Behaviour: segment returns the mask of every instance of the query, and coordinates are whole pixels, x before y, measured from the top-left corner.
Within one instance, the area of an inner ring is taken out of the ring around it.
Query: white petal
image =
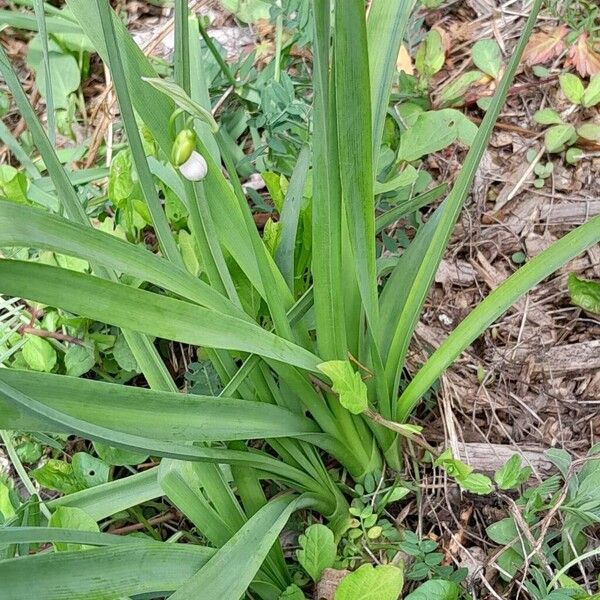
[[[193,151],[188,159],[179,168],[182,175],[187,179],[191,181],[200,181],[206,176],[208,169],[207,163],[202,155],[195,151]]]

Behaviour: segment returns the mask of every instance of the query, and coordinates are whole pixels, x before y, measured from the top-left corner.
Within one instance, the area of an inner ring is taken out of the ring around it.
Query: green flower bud
[[[189,129],[183,129],[177,136],[173,144],[171,154],[171,161],[174,166],[178,167],[185,163],[188,160],[195,148],[196,140],[196,136],[193,130]]]

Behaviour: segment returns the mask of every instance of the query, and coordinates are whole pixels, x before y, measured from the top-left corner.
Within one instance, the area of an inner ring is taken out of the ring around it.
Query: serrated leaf
[[[334,596],[334,600],[396,600],[401,592],[404,580],[403,573],[400,568],[390,565],[382,565],[375,567],[370,564],[365,564],[346,576],[339,585]]]
[[[41,337],[31,335],[24,344],[22,350],[22,356],[30,368],[36,371],[46,372],[50,372],[56,364],[57,358],[56,351],[52,345],[46,340]]]
[[[569,124],[563,124],[559,125],[556,125],[548,129],[545,133],[544,141],[547,151],[554,153],[564,151],[565,146],[576,134],[575,128]]]
[[[368,408],[367,388],[361,377],[360,373],[355,372],[349,361],[339,360],[334,360],[319,364],[317,367],[323,373],[332,381],[332,390],[339,395],[339,399],[342,406],[354,414],[360,414]]]
[[[600,53],[596,52],[589,41],[588,34],[584,32],[579,35],[575,44],[570,47],[568,57],[570,62],[582,77],[592,76],[600,73]]]
[[[600,103],[600,73],[593,76],[590,81],[583,95],[582,101],[582,105],[587,108],[592,107]]]
[[[327,526],[320,524],[315,524],[310,526],[306,529],[304,534],[299,537],[300,548],[297,552],[297,557],[298,561],[314,582],[318,582],[320,579],[324,570],[333,566],[336,556],[337,546],[335,542],[333,533]]]
[[[499,76],[502,65],[502,56],[500,48],[497,42],[493,39],[483,39],[477,41],[474,45],[472,51],[472,56],[475,66],[482,71],[495,79]]]
[[[533,117],[536,122],[540,124],[548,125],[555,124],[562,124],[562,120],[560,116],[557,112],[549,108],[539,110],[535,112]]]
[[[569,29],[565,26],[561,26],[547,31],[543,31],[536,33],[531,36],[523,54],[523,61],[530,66],[545,63],[558,56],[564,51],[565,47],[564,37],[569,33]]]
[[[572,73],[564,73],[559,76],[559,81],[561,89],[568,100],[577,105],[581,103],[585,91],[582,80]]]
[[[67,375],[71,376],[78,377],[88,372],[95,365],[95,355],[93,345],[87,345],[72,344],[68,349],[64,357],[65,366]]]
[[[579,279],[574,273],[570,273],[568,280],[568,288],[572,303],[588,311],[596,314],[600,314],[600,283],[591,280]]]
[[[85,488],[84,483],[75,476],[72,465],[63,461],[55,459],[48,459],[43,465],[31,471],[30,476],[42,487],[60,492],[64,494],[70,494],[81,490]]]
[[[202,106],[190,98],[188,95],[180,86],[173,82],[158,78],[154,78],[142,77],[144,81],[173,100],[176,105],[193,117],[198,119],[208,124],[215,134],[219,129],[218,125],[211,113]]]

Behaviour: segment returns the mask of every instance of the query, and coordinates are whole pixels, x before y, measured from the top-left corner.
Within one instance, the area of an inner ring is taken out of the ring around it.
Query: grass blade
[[[56,138],[56,127],[52,84],[52,77],[50,63],[48,37],[46,26],[46,18],[44,10],[44,0],[33,0],[34,9],[38,27],[39,35],[41,41],[45,76],[45,96],[48,131],[48,136],[51,144],[54,145]]]
[[[358,284],[364,309],[370,329],[375,336],[378,330],[379,312],[377,287],[374,211],[372,142],[370,84],[364,2],[360,0],[348,0],[335,11],[334,64],[338,146],[341,184]]]
[[[415,376],[397,402],[397,419],[402,421],[406,419],[421,397],[442,373],[458,356],[465,349],[516,301],[541,281],[582,252],[600,241],[600,215],[575,229],[529,261],[486,297],[456,328],[444,341]]]
[[[330,64],[330,17],[331,9],[329,0],[312,0],[314,19],[314,30],[313,59],[315,97],[314,101],[312,163],[313,169],[312,236],[313,259],[311,268],[313,277],[315,317],[319,352],[326,360],[344,358],[347,351],[342,286],[342,215],[341,192],[337,162],[337,136],[334,119],[330,113],[333,95],[329,82]]]
[[[284,202],[281,217],[281,240],[275,254],[275,260],[292,293],[294,292],[294,258],[298,225],[304,194],[304,186],[309,166],[310,155],[308,147],[304,147],[299,154],[289,185]]]
[[[396,62],[410,16],[417,0],[373,0],[370,7],[367,23],[367,28],[371,90],[372,119],[373,125],[373,169],[376,170],[378,164],[380,147],[393,79],[396,69]]]
[[[162,251],[167,258],[177,266],[183,267],[184,263],[170,228],[151,175],[132,105],[125,72],[113,25],[112,10],[107,0],[96,0],[108,55],[108,64],[111,72],[125,130],[144,199],[151,214],[153,225]]]
[[[392,330],[394,332],[385,364],[386,378],[393,397],[397,390],[408,346],[425,300],[461,209],[468,194],[474,177],[518,67],[523,52],[535,24],[542,0],[534,0],[530,13],[511,59],[465,160],[464,164],[450,193],[431,219],[419,231],[411,246],[421,244],[424,251],[415,259],[415,253],[406,252],[400,260],[385,287],[391,286],[387,296],[393,300],[395,294],[402,294],[401,288],[406,289],[405,298],[398,320]],[[415,261],[414,274],[409,281],[399,284],[405,270],[410,268],[409,260]],[[386,304],[385,311],[391,314],[393,308]]]
[[[89,318],[155,336],[191,344],[252,353],[288,363],[316,373],[320,359],[308,351],[251,323],[213,311],[197,305],[67,270],[34,263],[0,259],[0,292],[37,301],[64,309]],[[70,294],[65,294],[65,289],[72,290]]]

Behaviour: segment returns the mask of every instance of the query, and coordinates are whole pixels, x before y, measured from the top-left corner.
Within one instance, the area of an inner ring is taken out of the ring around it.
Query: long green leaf
[[[12,407],[28,413],[45,423],[44,430],[48,431],[56,428],[69,431],[73,434],[77,434],[93,441],[99,441],[114,447],[135,451],[142,451],[159,456],[181,460],[248,465],[268,473],[285,482],[309,490],[314,489],[315,482],[303,472],[263,453],[238,451],[215,447],[211,448],[185,445],[172,441],[157,440],[109,429],[77,418],[55,409],[25,394],[0,379],[0,396],[10,403]]]
[[[456,328],[444,341],[415,376],[397,402],[397,419],[401,421],[405,420],[421,397],[442,373],[459,355],[470,344],[491,324],[522,296],[545,278],[582,252],[600,241],[600,215],[575,229],[529,261],[486,297]]]
[[[330,88],[329,76],[330,70],[330,20],[331,8],[329,0],[312,0],[314,27],[313,61],[314,77],[313,141],[312,146],[313,184],[312,217],[312,262],[311,269],[313,277],[315,316],[319,352],[327,360],[345,358],[347,349],[344,314],[342,274],[342,214],[340,174],[337,165],[337,137],[335,120],[329,111],[333,101],[333,92]]]
[[[299,154],[289,185],[285,198],[281,215],[281,239],[275,255],[275,260],[291,291],[294,292],[294,257],[298,224],[303,200],[304,186],[308,172],[310,155],[308,147],[304,147]]]
[[[474,177],[520,62],[521,57],[536,21],[542,0],[534,0],[529,16],[506,70],[466,158],[463,166],[449,195],[425,226],[420,229],[413,243],[421,243],[425,251],[414,253],[406,252],[398,263],[386,286],[391,286],[387,297],[391,299],[392,305],[386,304],[384,312],[391,314],[399,309],[393,305],[394,294],[406,295],[396,322],[392,330],[394,332],[385,364],[386,379],[393,396],[398,388],[408,346],[425,300],[461,209],[467,196]],[[403,271],[411,268],[409,260],[415,261],[418,266],[414,270],[414,275],[407,281],[403,276]]]
[[[84,259],[90,262],[152,283],[208,308],[248,320],[247,315],[225,297],[200,280],[194,277],[186,271],[171,264],[165,259],[151,253],[140,246],[132,244],[104,232],[69,221],[61,217],[37,209],[0,200],[0,246],[30,247],[47,250]]]
[[[61,412],[106,428],[148,438],[182,442],[239,440],[274,437],[294,436],[318,432],[318,428],[307,418],[270,404],[236,399],[169,393],[64,376],[3,368],[0,372],[0,380],[36,400]],[[0,426],[24,431],[43,430],[44,422],[0,398]],[[63,428],[61,432],[69,432]]]
[[[370,83],[364,0],[347,0],[342,4],[336,6],[334,48],[335,102],[337,122],[338,147],[341,184],[358,284],[366,316],[371,331],[376,335],[379,329],[374,212],[372,142]]]
[[[296,510],[310,506],[311,502],[308,498],[288,496],[272,501],[260,510],[220,549],[216,552],[213,558],[171,596],[169,600],[186,600],[199,597],[208,600],[238,599],[245,592],[292,513]]]
[[[158,468],[153,468],[133,475],[115,480],[57,498],[46,504],[52,510],[60,506],[79,508],[83,510],[95,520],[98,521],[122,511],[159,497],[163,494],[162,490],[157,481],[157,474]]]
[[[46,19],[43,0],[34,0],[34,10],[38,26],[39,36],[41,41],[45,76],[45,91],[46,111],[48,127],[48,135],[51,143],[54,144],[56,137],[56,127],[52,83],[52,75],[50,66],[50,62],[48,38],[46,26]]]
[[[373,132],[373,170],[377,169],[380,147],[393,79],[396,69],[396,62],[410,16],[417,0],[372,0],[367,21],[367,28],[371,93]]]
[[[142,194],[151,215],[154,228],[161,250],[172,263],[183,268],[184,263],[172,233],[153,181],[139,131],[135,116],[125,71],[113,23],[113,13],[108,0],[96,0],[107,50],[108,62],[121,113],[122,120],[129,144],[134,165],[137,172]]]
[[[138,544],[128,543],[83,551],[46,553],[8,560],[0,561],[0,580],[2,584],[2,594],[6,599],[71,600],[115,599],[135,595],[149,594],[153,597],[158,594],[171,592],[179,587],[204,565],[214,553],[212,549],[186,544]]]
[[[197,305],[67,270],[34,263],[1,259],[0,264],[0,293],[25,298],[58,307],[99,321],[167,339],[202,346],[247,352],[283,361],[314,372],[318,371],[319,358],[308,351],[251,323],[213,311]]]

